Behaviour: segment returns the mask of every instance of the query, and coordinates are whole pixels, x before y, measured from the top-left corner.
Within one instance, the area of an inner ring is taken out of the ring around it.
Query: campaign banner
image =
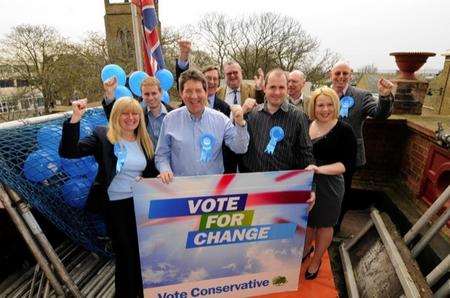
[[[208,297],[248,297],[272,293],[298,290],[299,277],[308,213],[308,205],[313,177],[313,171],[287,171],[184,177],[175,177],[172,183],[165,185],[158,179],[144,179],[134,185],[134,201],[144,293],[145,297],[169,298]]]

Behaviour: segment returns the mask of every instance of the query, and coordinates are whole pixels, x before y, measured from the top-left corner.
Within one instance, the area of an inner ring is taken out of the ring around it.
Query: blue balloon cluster
[[[38,148],[28,156],[23,165],[23,170],[25,178],[33,182],[42,182],[60,173],[64,173],[67,179],[62,187],[62,197],[66,204],[75,208],[84,208],[89,190],[98,172],[98,165],[92,156],[76,159],[69,159],[61,158],[58,153],[59,144],[61,140],[62,128],[60,125],[51,124],[41,128],[37,133],[36,137]],[[96,126],[107,125],[107,120],[104,114],[94,114],[88,115],[86,112],[86,116],[80,121],[80,138],[86,137],[92,134]]]
[[[39,150],[32,152],[27,158],[25,162],[23,170],[26,178],[31,181],[36,182],[40,182],[49,178],[55,175],[60,169],[61,165],[61,161],[58,155],[51,151],[47,149],[39,149]]]
[[[115,76],[118,80],[118,85],[115,91],[115,98],[119,99],[122,97],[132,97],[132,93],[138,96],[142,96],[141,85],[144,80],[149,77],[148,74],[143,71],[134,71],[130,76],[128,82],[129,89],[125,86],[126,82],[126,78],[125,71],[119,66],[115,64],[109,64],[104,67],[101,73],[101,77],[103,82]],[[173,75],[169,70],[165,69],[161,69],[156,72],[155,76],[160,83],[161,89],[163,90],[162,95],[162,101],[167,104],[170,102],[170,97],[168,91],[172,87],[174,83],[174,79]]]

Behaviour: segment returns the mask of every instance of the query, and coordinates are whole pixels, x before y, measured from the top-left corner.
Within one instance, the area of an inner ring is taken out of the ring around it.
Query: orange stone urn
[[[394,56],[395,60],[400,72],[398,79],[413,80],[417,80],[414,73],[422,67],[427,61],[428,57],[432,57],[437,54],[430,52],[394,52],[389,55]]]

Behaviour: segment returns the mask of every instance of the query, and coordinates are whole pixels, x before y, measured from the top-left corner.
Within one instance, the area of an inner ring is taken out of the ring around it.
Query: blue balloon
[[[117,79],[118,85],[123,86],[126,84],[126,74],[124,70],[119,66],[115,64],[109,64],[105,66],[104,66],[101,72],[101,76],[102,82],[104,82],[109,79],[115,76]]]
[[[140,71],[136,71],[132,73],[129,78],[129,86],[132,92],[137,96],[141,96],[141,87],[142,81],[149,77],[146,72]]]
[[[38,131],[37,136],[37,140],[39,148],[57,152],[58,150],[61,139],[62,133],[62,127],[59,125],[49,125],[43,127]]]
[[[65,182],[62,190],[63,196],[64,201],[69,205],[76,208],[84,208],[85,206],[91,183],[86,178],[82,177],[73,177]]]
[[[168,90],[171,88],[174,82],[174,79],[172,74],[169,70],[165,69],[161,69],[156,72],[155,76],[159,81],[162,89],[167,91]]]
[[[162,95],[161,101],[166,104],[169,104],[170,100],[170,97],[167,91],[165,90],[163,90]]]
[[[61,161],[57,153],[44,149],[40,149],[30,154],[25,161],[23,169],[25,177],[29,180],[33,182],[40,182],[45,180],[53,176],[58,172],[61,165]]]
[[[61,165],[62,169],[68,176],[73,177],[77,176],[88,175],[92,170],[92,166],[97,164],[95,160],[91,155],[87,157],[76,159],[71,159],[61,158]]]
[[[132,97],[132,93],[131,92],[127,87],[123,86],[117,86],[116,90],[115,91],[115,97],[116,99],[120,99],[122,97]]]

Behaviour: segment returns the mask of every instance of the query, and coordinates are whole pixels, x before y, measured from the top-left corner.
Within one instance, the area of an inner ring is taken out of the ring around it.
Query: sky
[[[396,69],[394,58],[389,56],[389,52],[406,51],[426,51],[435,52],[437,56],[429,58],[423,69],[442,69],[444,60],[442,53],[450,50],[450,0],[343,0],[339,1],[325,0],[304,1],[300,0],[230,0],[224,1],[208,0],[189,1],[183,0],[159,0],[161,26],[180,28],[187,24],[194,24],[205,14],[211,12],[220,12],[232,17],[267,12],[272,12],[293,17],[301,23],[306,32],[320,41],[321,49],[329,49],[339,54],[343,60],[349,61],[355,69],[373,63],[379,70]],[[14,0],[0,0],[0,39],[10,32],[12,27],[21,24],[44,24],[55,27],[63,36],[76,40],[81,40],[89,30],[104,33],[104,0],[76,0],[72,1],[62,0]]]

